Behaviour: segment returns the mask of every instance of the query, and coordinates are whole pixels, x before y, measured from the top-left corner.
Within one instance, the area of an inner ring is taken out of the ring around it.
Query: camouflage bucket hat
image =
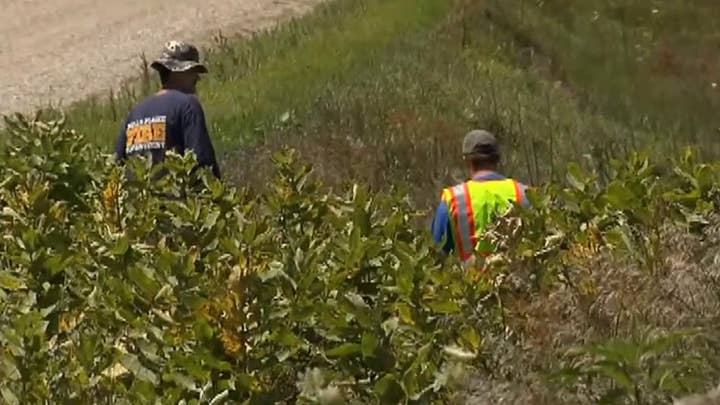
[[[152,62],[151,67],[157,70],[162,66],[172,72],[182,72],[197,68],[200,73],[207,73],[208,71],[205,65],[199,62],[199,51],[194,45],[180,41],[168,41],[165,45],[161,56]]]

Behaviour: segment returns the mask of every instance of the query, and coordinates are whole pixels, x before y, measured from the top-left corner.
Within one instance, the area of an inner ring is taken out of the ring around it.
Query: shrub
[[[310,167],[297,164],[291,152],[275,155],[277,173],[267,194],[256,195],[213,179],[206,170],[194,171],[194,155],[170,155],[165,165],[153,168],[134,158],[123,168],[88,145],[82,135],[65,128],[63,120],[45,122],[18,117],[8,122],[13,141],[0,164],[3,239],[0,243],[0,343],[0,392],[7,403],[46,402],[141,403],[223,403],[369,403],[428,403],[448,396],[466,364],[471,365],[483,342],[474,322],[474,287],[461,272],[439,263],[427,236],[409,225],[417,214],[402,195],[371,195],[358,185],[340,194],[323,194],[321,184],[309,180]],[[157,169],[170,171],[162,180],[152,180]]]
[[[329,192],[290,151],[274,155],[275,174],[262,194],[222,182],[196,167],[194,156],[170,155],[164,165],[153,167],[135,158],[122,167],[90,146],[82,135],[65,128],[63,119],[47,122],[18,116],[7,123],[13,139],[0,162],[0,222],[5,233],[0,241],[0,392],[5,402],[182,403],[449,403],[468,395],[470,404],[510,399],[526,403],[657,403],[713,388],[720,374],[717,326],[720,230],[719,165],[697,164],[689,151],[670,167],[654,165],[642,154],[599,170],[570,164],[566,185],[549,184],[531,192],[532,210],[519,207],[486,233],[499,250],[488,259],[483,277],[457,271],[456,259],[441,259],[427,231],[413,228],[420,213],[401,192],[372,193],[358,183],[339,193]],[[169,173],[157,181],[158,170]]]
[[[529,193],[534,207],[500,221],[487,233],[499,249],[489,260],[489,273],[496,281],[503,333],[486,333],[484,359],[489,365],[480,380],[493,382],[479,385],[476,401],[496,402],[501,399],[522,403],[572,403],[645,404],[670,403],[675,398],[712,389],[719,379],[717,314],[720,307],[718,295],[720,231],[718,216],[720,165],[697,163],[689,150],[670,167],[658,165],[639,153],[626,161],[613,161],[606,179],[596,170],[569,164],[566,184],[548,184]]]

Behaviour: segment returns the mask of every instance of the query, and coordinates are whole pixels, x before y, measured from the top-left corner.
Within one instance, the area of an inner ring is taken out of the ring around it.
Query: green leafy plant
[[[438,263],[429,237],[414,231],[411,224],[417,214],[402,195],[374,195],[358,185],[340,194],[323,194],[320,183],[310,180],[311,168],[297,163],[293,153],[279,153],[274,160],[278,170],[269,193],[256,196],[223,183],[196,167],[195,157],[170,154],[163,165],[152,167],[140,159],[130,159],[124,168],[87,146],[82,136],[65,128],[62,120],[47,123],[22,117],[10,122],[16,135],[0,165],[3,239],[0,243],[1,263],[0,340],[5,348],[0,355],[3,376],[0,391],[10,403],[79,401],[135,403],[175,402],[200,403],[338,402],[423,403],[447,396],[466,366],[473,366],[483,342],[474,323],[467,276]],[[297,372],[313,369],[304,377]]]
[[[591,344],[571,349],[565,353],[570,365],[557,372],[554,377],[567,385],[579,387],[587,384],[586,390],[594,403],[617,404],[623,403],[642,404],[656,403],[657,399],[666,400],[676,395],[702,389],[704,384],[703,375],[706,366],[701,359],[682,351],[683,340],[696,336],[699,331],[676,331],[670,334],[655,336],[648,334],[643,340],[636,342],[617,339],[597,344]]]

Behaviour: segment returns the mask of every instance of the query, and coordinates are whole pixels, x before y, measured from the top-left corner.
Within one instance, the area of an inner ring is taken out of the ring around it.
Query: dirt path
[[[118,86],[123,80],[137,72],[140,56],[143,51],[150,58],[157,54],[165,41],[174,38],[197,41],[219,30],[225,33],[250,32],[269,27],[277,22],[307,11],[324,0],[171,0],[0,0],[0,71],[0,115],[17,111],[31,112],[38,107],[63,105],[88,95]]]

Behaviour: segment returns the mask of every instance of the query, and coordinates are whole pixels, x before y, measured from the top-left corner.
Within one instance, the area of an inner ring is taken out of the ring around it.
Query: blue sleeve
[[[524,184],[520,183],[521,190],[522,194],[522,201],[521,199],[522,205],[526,208],[530,208],[531,204],[527,196],[526,192],[528,188],[528,186]]]
[[[127,121],[125,121],[119,133],[116,141],[115,150],[115,158],[121,161],[126,158],[126,144],[127,140],[126,135]]]
[[[203,109],[199,102],[195,97],[191,97],[184,110],[181,115],[181,125],[183,133],[183,142],[186,150],[192,150],[195,154],[200,166],[211,167],[213,174],[220,179],[220,172],[218,164],[216,160],[214,149],[208,133],[205,116]]]
[[[432,226],[432,232],[434,240],[438,243],[442,243],[443,238],[446,237],[446,241],[442,249],[447,253],[450,253],[454,247],[454,243],[450,226],[448,207],[444,201],[441,201],[437,209]]]

